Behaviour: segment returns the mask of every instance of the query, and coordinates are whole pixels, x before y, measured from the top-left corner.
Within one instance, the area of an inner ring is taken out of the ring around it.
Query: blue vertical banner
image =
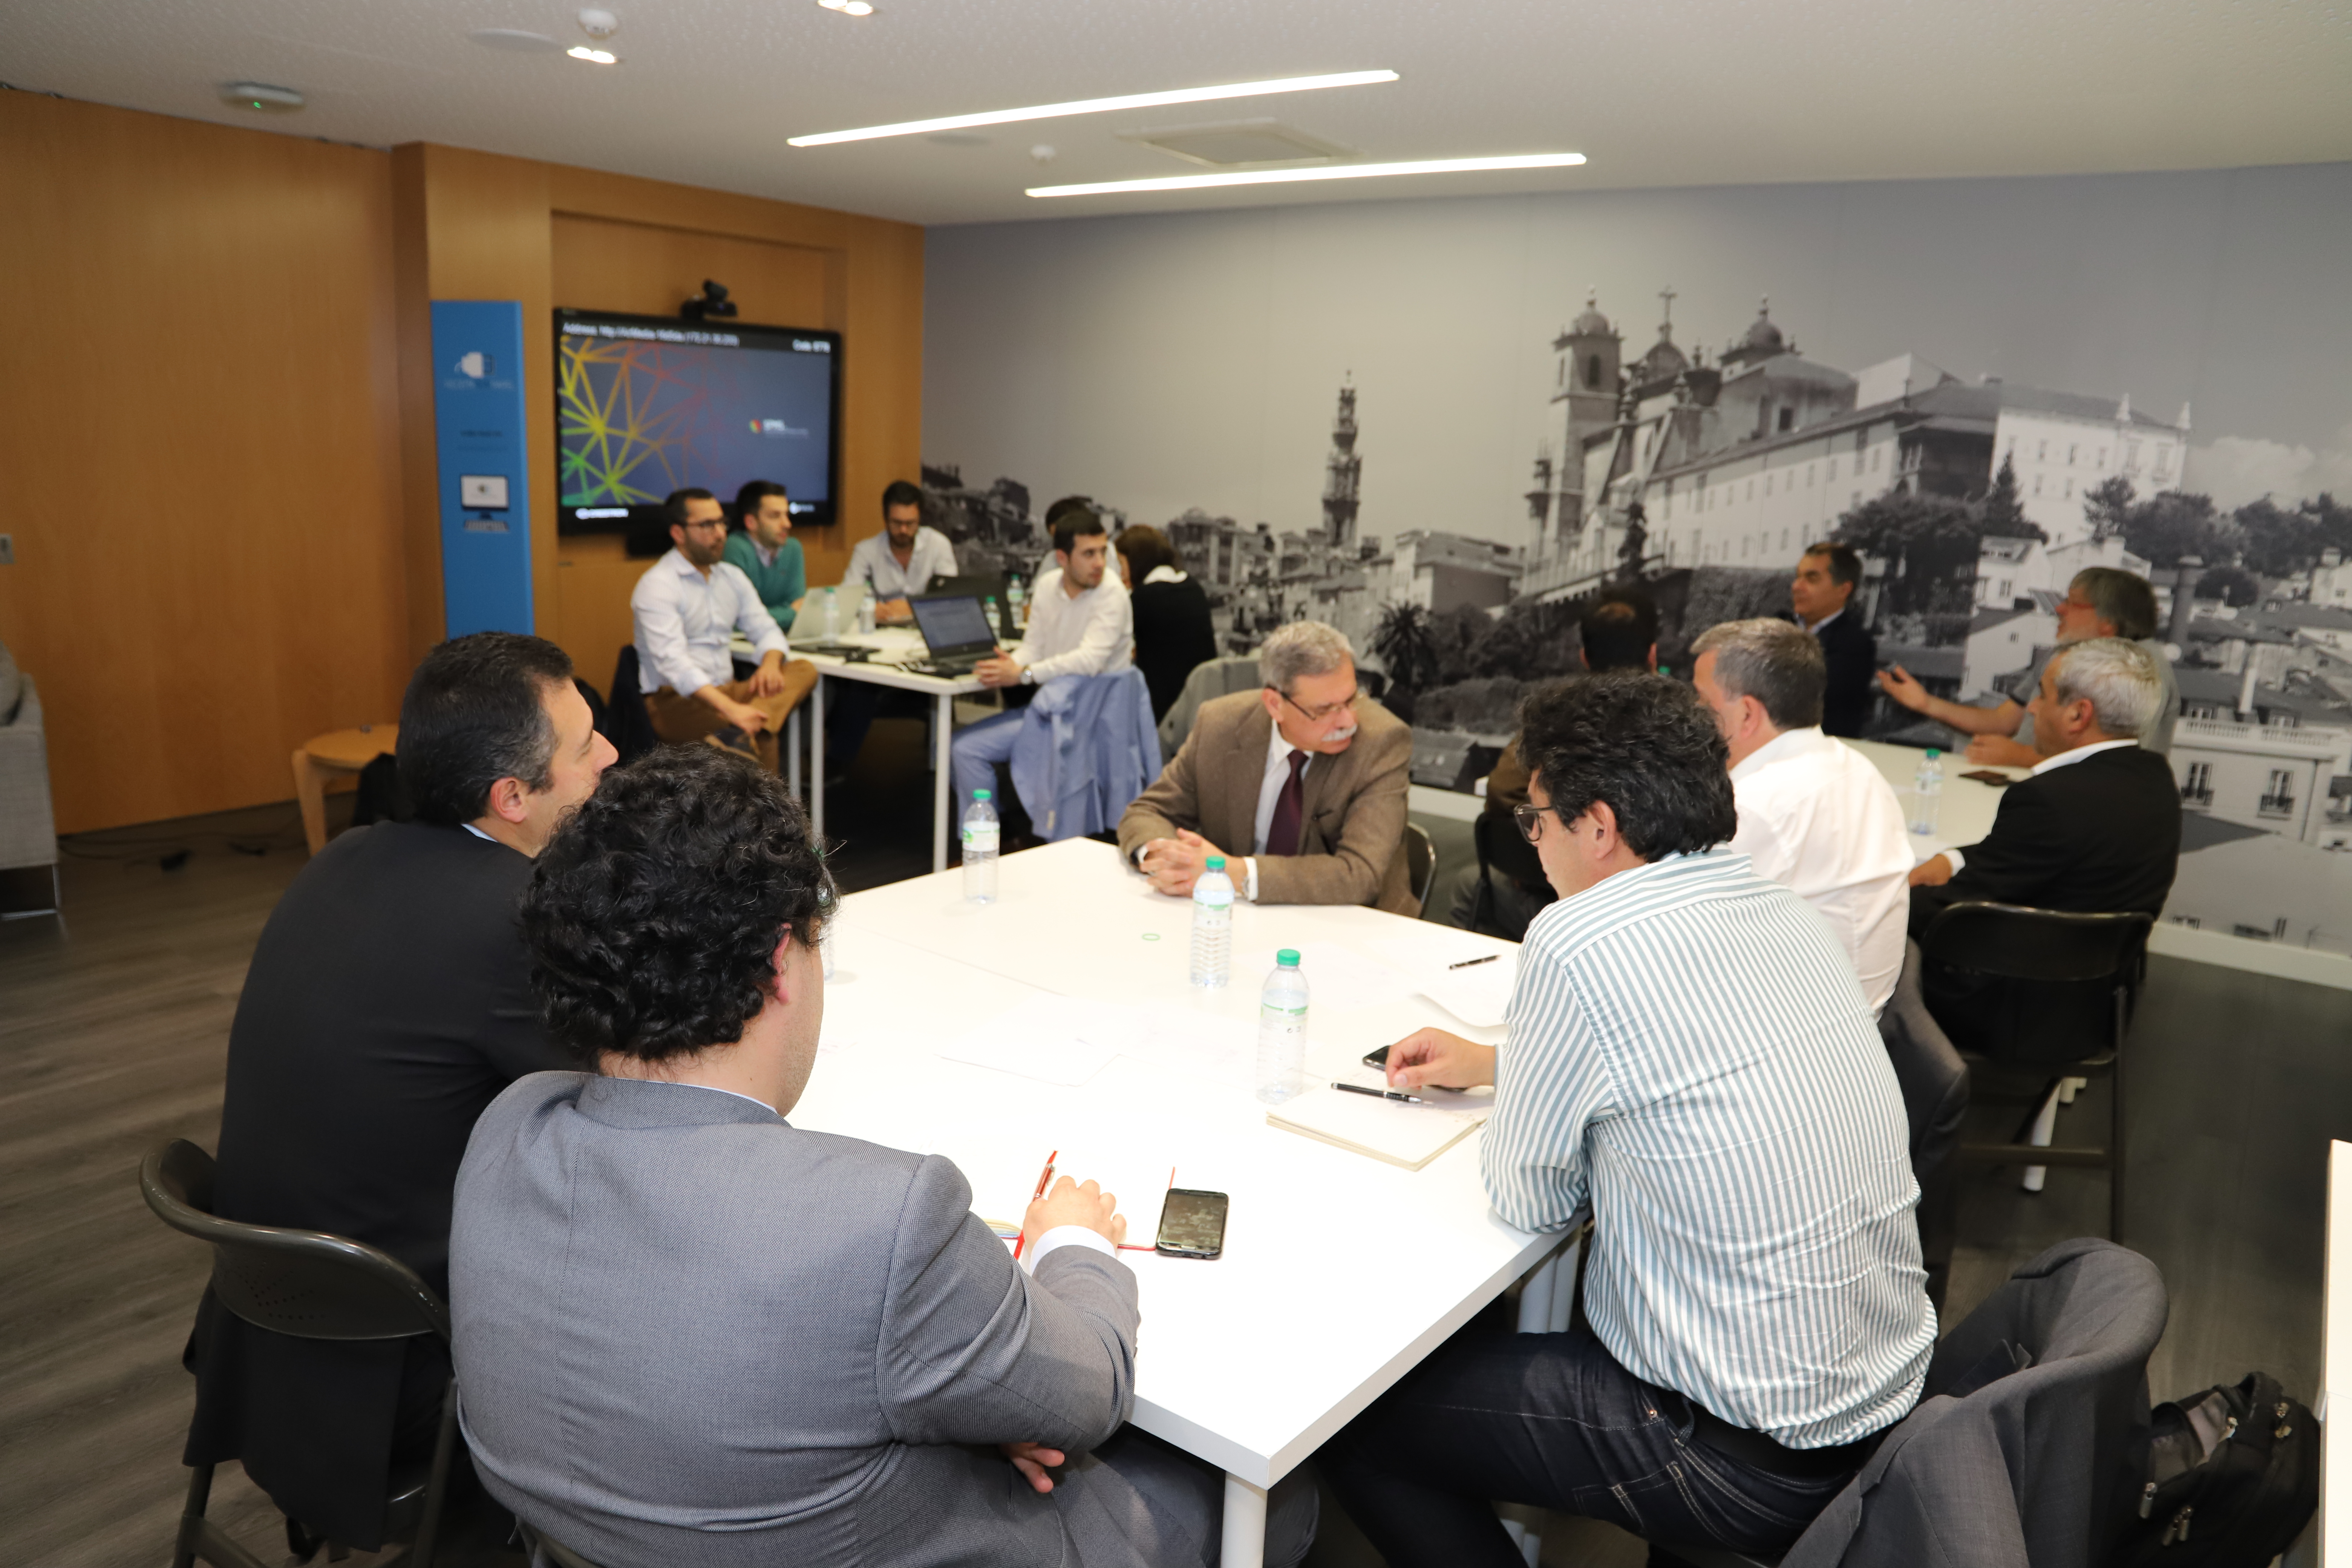
[[[431,302],[437,479],[446,637],[486,630],[535,631],[531,583],[521,305],[519,301],[435,301]]]

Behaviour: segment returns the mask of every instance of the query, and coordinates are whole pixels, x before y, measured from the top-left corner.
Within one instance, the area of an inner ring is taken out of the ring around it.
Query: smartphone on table
[[[1165,1195],[1155,1247],[1160,1255],[1213,1260],[1221,1256],[1229,1202],[1227,1194],[1200,1190],[1171,1188]]]

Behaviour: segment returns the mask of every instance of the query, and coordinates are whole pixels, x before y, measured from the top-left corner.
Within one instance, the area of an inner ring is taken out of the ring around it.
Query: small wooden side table
[[[310,853],[316,856],[327,843],[324,799],[325,786],[330,779],[359,772],[378,756],[396,751],[397,724],[383,723],[338,731],[312,738],[292,752],[292,764],[297,797]]]

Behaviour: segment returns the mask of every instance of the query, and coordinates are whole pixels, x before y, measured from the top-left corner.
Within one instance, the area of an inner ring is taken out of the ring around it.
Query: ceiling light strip
[[[1401,79],[1396,71],[1381,69],[1295,78],[1074,101],[890,124],[788,138],[790,146],[807,147],[1002,124],[1035,120],[1350,86],[1393,82]]]
[[[1566,153],[1490,157],[1352,164],[1174,176],[1027,188],[1025,195],[1034,197],[1060,197],[1106,194],[1161,192],[1276,183],[1577,166],[1587,162],[1582,153]]]

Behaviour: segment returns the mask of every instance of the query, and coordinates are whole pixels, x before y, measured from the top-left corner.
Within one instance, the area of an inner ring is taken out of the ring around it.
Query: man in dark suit
[[[1911,872],[1910,934],[1921,939],[1937,913],[1955,901],[1986,900],[2074,912],[2161,911],[2176,872],[2180,839],[2180,796],[2167,758],[2140,745],[2138,736],[2154,727],[2163,698],[2155,656],[2133,641],[2104,637],[2065,645],[2046,663],[2031,710],[2042,761],[2003,795],[1991,831],[1978,845],[1930,857]],[[1929,1008],[1958,1042],[1972,1049],[2002,1032],[2000,1020],[2017,1005],[2042,1006],[2006,985],[1941,969],[1931,959],[1923,984]]]
[[[1359,689],[1351,647],[1343,634],[1321,622],[1296,622],[1276,629],[1259,648],[1262,690],[1235,693],[1204,703],[1185,742],[1155,782],[1126,809],[1118,827],[1120,851],[1161,893],[1188,898],[1209,857],[1223,856],[1238,896],[1258,903],[1361,904],[1406,914],[1418,912],[1403,854],[1412,741],[1410,728]]]
[[[1827,668],[1822,730],[1832,737],[1860,738],[1872,707],[1876,667],[1876,643],[1851,603],[1863,572],[1858,554],[1846,544],[1824,541],[1804,552],[1790,588],[1794,620],[1820,639]]]
[[[513,1085],[479,1119],[459,1175],[450,1255],[454,1344],[475,1460],[494,1497],[591,1562],[730,1568],[820,1563],[837,1568],[1199,1567],[1217,1551],[1224,1482],[1209,1466],[1122,1426],[1135,1391],[1138,1280],[1114,1249],[1126,1232],[1113,1195],[1065,1176],[1024,1215],[1025,1269],[971,1208],[972,1190],[953,1163],[787,1122],[814,1068],[826,991],[818,945],[832,889],[798,805],[774,777],[709,749],[677,748],[618,771],[549,845],[524,899],[522,921],[550,1032],[595,1072],[538,1073]],[[1267,1563],[1296,1563],[1313,1536],[1315,1487],[1301,1470],[1268,1494]]]
[[[615,756],[572,682],[572,660],[551,642],[509,633],[481,633],[440,644],[415,672],[403,703],[396,763],[416,819],[348,830],[305,867],[272,913],[256,949],[231,1034],[215,1192],[216,1212],[232,1219],[343,1235],[385,1249],[446,1294],[448,1229],[456,1173],[476,1116],[516,1077],[567,1063],[543,1038],[515,919],[534,857]],[[432,1444],[449,1363],[437,1340],[336,1343],[283,1337],[246,1324],[205,1295],[185,1359],[197,1379],[197,1407],[185,1457],[191,1464],[235,1459],[309,1535],[370,1551],[381,1544],[388,1473]]]

